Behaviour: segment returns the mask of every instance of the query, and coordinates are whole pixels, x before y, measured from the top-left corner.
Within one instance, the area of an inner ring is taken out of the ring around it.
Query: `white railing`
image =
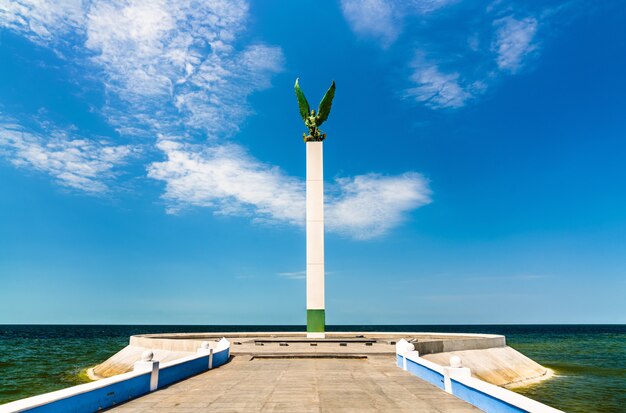
[[[420,357],[413,344],[401,339],[396,345],[396,351],[397,365],[412,374],[477,407],[487,413],[563,413],[563,412],[541,403],[511,391],[491,384],[471,376],[470,368],[462,367],[462,361],[457,355],[450,358],[450,366],[441,366]]]
[[[147,349],[142,355],[142,359],[134,364],[133,371],[88,383],[8,403],[0,406],[0,413],[30,412],[35,413],[58,412],[95,412],[128,401],[192,376],[224,364],[228,361],[230,354],[230,342],[223,337],[212,349],[208,342],[203,342],[197,353],[186,357],[161,364],[153,358],[153,352]]]

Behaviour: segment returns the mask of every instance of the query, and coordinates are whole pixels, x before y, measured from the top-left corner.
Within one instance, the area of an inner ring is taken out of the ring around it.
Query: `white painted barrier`
[[[15,413],[19,412],[42,413],[86,413],[99,411],[141,396],[197,374],[222,365],[228,361],[230,354],[230,342],[223,337],[212,350],[207,343],[202,345],[196,354],[162,364],[153,360],[153,352],[148,350],[143,353],[141,360],[135,363],[133,371],[88,383],[0,405],[0,413]]]
[[[556,409],[506,389],[496,386],[473,377],[469,368],[462,367],[462,360],[456,356],[451,357],[450,366],[442,366],[419,357],[419,353],[411,349],[415,347],[402,338],[396,345],[396,351],[397,365],[412,374],[432,384],[488,413],[564,413]]]

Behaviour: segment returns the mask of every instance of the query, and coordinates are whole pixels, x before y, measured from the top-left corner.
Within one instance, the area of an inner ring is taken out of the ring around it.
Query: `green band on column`
[[[314,332],[325,332],[325,309],[307,309],[307,332],[313,333]]]

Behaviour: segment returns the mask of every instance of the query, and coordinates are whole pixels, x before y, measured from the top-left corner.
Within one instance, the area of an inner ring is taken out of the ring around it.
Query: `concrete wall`
[[[102,363],[89,370],[93,379],[100,379],[131,371],[135,362],[141,359],[141,354],[147,350],[151,350],[154,355],[154,359],[162,363],[166,363],[186,357],[195,354],[197,350],[207,338],[212,338],[212,341],[208,341],[209,347],[215,349],[218,343],[217,339],[224,337],[222,336],[216,336],[206,337],[196,334],[166,334],[162,335],[144,335],[130,336],[129,345]]]
[[[209,342],[211,346],[216,345],[216,339],[224,337],[232,341],[239,339],[282,337],[303,337],[303,333],[295,332],[252,332],[248,333],[235,332],[231,333],[175,333],[151,334],[131,336],[129,345],[102,363],[92,369],[93,378],[102,378],[130,371],[135,361],[139,360],[143,351],[150,348],[154,353],[155,359],[163,363],[182,358],[194,353],[204,340],[214,340]],[[505,336],[484,334],[426,333],[390,333],[368,332],[325,332],[326,337],[330,338],[348,336],[362,336],[367,338],[371,337],[378,341],[394,342],[399,339],[404,338],[416,340],[416,348],[422,355],[439,353],[446,351],[468,349],[481,349],[505,345]],[[393,354],[392,348],[389,353]]]
[[[485,349],[454,351],[434,354],[424,354],[420,352],[420,357],[440,365],[447,365],[451,357],[456,356],[461,357],[464,366],[470,368],[475,377],[493,384],[509,388],[542,380],[550,377],[552,372],[514,349],[507,346]]]
[[[418,337],[416,342],[412,342],[415,346],[415,350],[420,352],[422,355],[456,351],[483,349],[506,346],[506,340],[504,336],[490,336],[468,337],[449,337],[451,336],[439,337],[429,337],[427,341],[420,341]]]

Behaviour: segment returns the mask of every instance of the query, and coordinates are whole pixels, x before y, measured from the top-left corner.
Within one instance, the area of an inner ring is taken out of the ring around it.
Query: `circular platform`
[[[305,332],[213,332],[208,333],[172,333],[131,335],[129,345],[89,371],[93,378],[102,378],[130,371],[135,361],[140,360],[142,353],[147,350],[153,351],[154,359],[163,362],[175,360],[197,352],[204,342],[208,342],[209,347],[214,347],[223,336],[231,343],[230,355],[235,358],[244,358],[248,360],[287,359],[360,359],[383,356],[395,364],[396,344],[401,338],[411,342],[421,357],[438,364],[448,366],[452,356],[461,357],[464,366],[470,367],[475,376],[493,384],[504,386],[514,386],[546,378],[550,371],[507,345],[503,335],[484,334],[409,332],[327,332],[324,338],[308,338]]]
[[[473,350],[506,346],[505,336],[484,334],[422,333],[336,332],[326,333],[326,338],[308,338],[306,333],[282,332],[253,332],[247,333],[239,332],[223,333],[189,333],[136,335],[130,338],[130,345],[140,347],[173,351],[194,352],[203,341],[216,341],[225,336],[231,343],[231,354],[266,354],[270,353],[287,354],[295,353],[304,354],[308,353],[315,354],[327,353],[332,354],[395,354],[395,344],[402,338],[414,344],[416,349],[421,355],[454,351]]]

